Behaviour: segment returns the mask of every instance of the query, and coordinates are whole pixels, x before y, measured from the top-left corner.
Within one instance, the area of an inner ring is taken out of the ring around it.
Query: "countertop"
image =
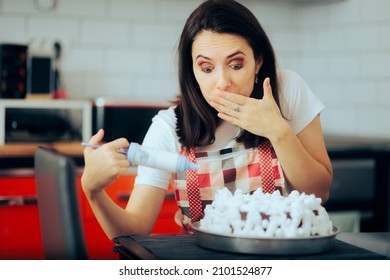
[[[71,156],[83,156],[83,148],[79,142],[55,142],[53,143],[8,143],[0,146],[0,157],[23,157],[34,156],[35,151],[38,146],[43,146],[47,147],[52,148],[60,152],[67,154]]]
[[[3,176],[7,176],[7,173],[11,173],[14,175],[18,173],[22,172],[22,169],[33,169],[34,165],[34,153],[38,146],[42,146],[54,149],[71,157],[75,160],[76,165],[80,167],[84,166],[83,153],[83,148],[79,142],[57,142],[53,143],[8,143],[0,146],[0,171]]]
[[[383,255],[390,259],[390,232],[382,232],[384,233],[372,232],[350,233],[344,232],[346,233],[340,233],[336,238],[339,240],[361,248],[374,252],[378,254]]]
[[[135,236],[126,236],[118,237],[113,240],[117,245],[115,249],[120,255],[120,259],[162,259],[166,260],[173,259],[181,259],[185,260],[196,259],[218,260],[229,259],[278,259],[335,260],[358,260],[368,260],[389,259],[390,237],[390,232],[374,232],[372,233],[340,233],[334,241],[333,246],[325,251],[320,253],[310,254],[298,254],[284,255],[265,255],[260,252],[248,254],[244,253],[233,253],[229,251],[206,248],[198,245],[196,235],[169,235]],[[240,242],[234,238],[230,242]],[[310,239],[306,242],[313,243]],[[301,243],[300,246],[307,246]]]
[[[324,138],[327,149],[329,152],[340,151],[349,151],[368,150],[375,151],[390,152],[390,139],[383,138],[365,137],[344,136],[340,135],[330,135],[325,134]]]

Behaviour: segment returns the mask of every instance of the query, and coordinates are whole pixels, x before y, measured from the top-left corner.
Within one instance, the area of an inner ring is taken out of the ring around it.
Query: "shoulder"
[[[282,70],[278,70],[279,86],[279,95],[281,102],[293,103],[299,101],[297,100],[305,99],[313,95],[313,93],[302,77],[297,73],[293,71],[284,69]]]
[[[154,122],[158,122],[165,123],[170,126],[176,126],[176,117],[174,109],[175,108],[174,106],[168,107],[170,108],[160,110],[156,116],[151,120]]]
[[[160,110],[152,119],[152,123],[151,126],[153,130],[162,131],[176,131],[176,126],[177,120],[174,108],[176,107],[174,106],[168,107],[170,108]]]
[[[279,84],[279,92],[280,108],[283,115],[288,121],[295,132],[297,133],[303,129],[311,120],[325,108],[321,101],[318,98],[312,91],[300,75],[293,71],[284,69],[282,70],[278,70]]]
[[[308,95],[312,94],[311,91],[301,76],[295,72],[290,70],[282,69],[284,70],[278,70],[279,86],[279,97],[281,109],[283,113],[289,115],[289,112],[291,112],[291,107],[300,106],[302,99],[306,99]]]
[[[176,129],[176,120],[177,120],[174,109],[175,107],[173,106],[166,109],[161,110],[153,117],[151,125],[144,139],[144,143],[152,147],[170,151],[177,151],[179,147],[179,143],[177,138]]]
[[[301,87],[307,88],[307,84],[299,74],[291,70],[287,69],[279,69],[278,72],[279,82],[281,86],[282,93],[291,90],[295,88],[296,89],[303,88]]]

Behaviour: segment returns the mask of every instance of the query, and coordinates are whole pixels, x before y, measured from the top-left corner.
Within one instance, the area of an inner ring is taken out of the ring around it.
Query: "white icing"
[[[333,226],[325,209],[321,204],[321,199],[317,198],[313,195],[307,195],[294,190],[286,197],[281,195],[279,191],[276,191],[271,194],[264,194],[261,189],[256,190],[252,195],[248,194],[244,194],[239,190],[232,194],[226,187],[217,191],[215,198],[212,204],[206,206],[204,218],[200,220],[200,228],[209,232],[232,235],[239,237],[279,237],[289,238],[319,236],[332,234]]]

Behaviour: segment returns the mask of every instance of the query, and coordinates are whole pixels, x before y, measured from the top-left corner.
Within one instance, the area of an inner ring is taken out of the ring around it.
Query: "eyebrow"
[[[242,51],[238,51],[226,57],[228,58],[228,59],[233,57],[237,55],[237,54],[241,54],[245,56],[246,56],[245,53],[242,52]],[[197,56],[196,59],[200,58],[200,57],[208,60],[212,60],[208,57],[206,56],[200,54],[200,55]]]

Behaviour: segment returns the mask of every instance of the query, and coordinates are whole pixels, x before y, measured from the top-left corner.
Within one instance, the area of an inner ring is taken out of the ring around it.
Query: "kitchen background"
[[[43,141],[52,148],[72,155],[80,172],[83,165],[82,148],[78,140],[88,141],[92,130],[103,127],[108,141],[122,136],[133,142],[141,142],[154,114],[177,94],[176,51],[179,37],[186,18],[202,0],[0,0],[0,44],[15,44],[28,45],[30,56],[54,56],[55,42],[61,43],[61,54],[59,68],[65,91],[69,100],[56,102],[47,99],[50,94],[35,102],[31,100],[4,100],[0,91],[0,219],[2,226],[0,234],[0,259],[40,259],[44,257],[34,169],[34,152],[39,141]],[[326,105],[326,109],[321,116],[328,150],[334,170],[334,179],[329,200],[325,205],[335,225],[343,231],[390,231],[390,93],[390,0],[238,0],[254,12],[269,35],[275,49],[280,66],[298,72]],[[113,244],[104,234],[80,188],[78,188],[80,211],[88,254],[93,259],[118,258],[112,249]],[[180,230],[172,218],[177,208],[173,193],[169,191],[154,229],[153,234],[175,233]],[[120,207],[125,207],[133,185],[135,172],[123,176],[107,189],[108,194]],[[111,101],[101,106],[99,96]],[[70,117],[75,122],[69,127],[67,121]],[[81,172],[77,173],[77,183],[79,187]],[[76,115],[69,114],[76,106]],[[24,238],[27,231],[30,238]],[[144,106],[150,102],[152,107]]]
[[[164,101],[172,99],[177,92],[176,63],[176,49],[179,35],[188,15],[201,1],[161,0],[65,0],[0,0],[0,43],[14,43],[29,44],[30,51],[49,53],[56,40],[62,44],[61,73],[69,99],[94,99],[100,97],[117,100],[136,101]],[[253,11],[268,33],[275,48],[281,67],[291,69],[299,73],[328,107],[322,115],[323,127],[326,134],[390,139],[390,66],[390,0],[246,0],[241,2]]]

